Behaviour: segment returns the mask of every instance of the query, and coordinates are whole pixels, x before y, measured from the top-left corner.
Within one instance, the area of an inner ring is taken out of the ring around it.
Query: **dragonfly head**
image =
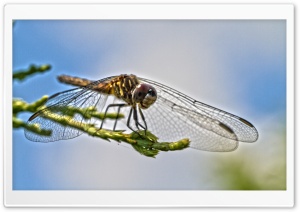
[[[142,109],[146,109],[148,108],[156,101],[157,97],[157,93],[154,87],[148,84],[142,83],[140,83],[134,90],[133,92],[132,99],[134,103],[138,103],[139,105]]]

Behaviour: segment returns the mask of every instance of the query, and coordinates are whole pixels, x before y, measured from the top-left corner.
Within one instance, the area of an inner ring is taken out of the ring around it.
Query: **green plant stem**
[[[47,71],[51,69],[51,66],[47,64],[45,65],[38,66],[32,65],[26,70],[16,71],[18,72],[13,73],[13,77],[14,81],[16,79],[20,81],[22,81],[27,78],[27,77],[32,75],[36,73],[42,73]]]
[[[158,154],[159,151],[170,151],[181,150],[189,146],[189,139],[183,139],[179,141],[175,142],[158,142],[157,137],[149,132],[145,135],[143,135],[144,131],[127,134],[122,131],[114,131],[103,129],[99,129],[91,125],[79,122],[66,115],[60,116],[56,114],[47,113],[42,115],[44,117],[65,126],[68,126],[77,129],[86,133],[91,136],[98,137],[107,140],[111,139],[120,142],[120,141],[125,142],[133,146],[135,150],[146,156],[153,157]]]
[[[43,96],[43,97],[33,103],[30,104],[20,99],[13,99],[13,114],[17,114],[17,113],[25,111],[34,113],[35,112],[39,109],[38,108],[44,105],[48,99],[48,96]]]

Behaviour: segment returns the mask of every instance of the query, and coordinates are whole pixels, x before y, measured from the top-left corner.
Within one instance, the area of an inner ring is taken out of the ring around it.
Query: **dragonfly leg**
[[[118,120],[121,107],[126,106],[126,104],[120,104],[118,107],[117,116],[115,120],[114,127],[113,126],[113,131],[115,131],[116,125]]]
[[[134,109],[131,108],[128,116],[127,123],[127,127],[133,131],[134,131],[130,126],[130,121],[132,114],[132,110]]]
[[[134,132],[140,135],[141,134],[137,131],[138,129],[139,130],[138,124],[139,126],[139,124],[137,120],[137,111],[132,107],[130,110],[127,121],[127,127]],[[135,129],[133,129],[130,125],[131,118],[132,114],[133,111],[133,114],[135,122],[137,129],[136,131]]]
[[[135,122],[136,128],[137,126],[138,132],[140,130],[139,127],[138,117],[136,108],[133,108],[133,118]]]
[[[146,136],[147,126],[147,124],[145,120],[145,118],[140,107],[139,108],[139,112],[142,119],[144,123],[145,127],[141,127],[144,129],[145,133]],[[141,124],[141,126],[142,126],[142,125]]]
[[[132,111],[135,109],[131,108],[128,116],[127,123],[127,127],[133,131],[134,132],[138,133],[139,135],[139,133],[130,126],[131,117],[132,115]]]
[[[145,131],[145,135],[146,137],[146,132],[147,126],[145,122],[144,122],[146,126],[146,128],[138,122],[138,118],[137,111],[136,109],[132,107],[129,113],[127,123],[127,127],[140,136],[140,138],[144,138],[144,136],[138,131],[140,130],[139,126],[143,128]],[[133,112],[133,119],[134,119],[137,130],[133,129],[130,125],[130,123],[132,114]],[[144,116],[142,115],[141,115],[142,117]],[[144,118],[143,119],[144,121]]]
[[[143,115],[141,110],[140,109],[139,107],[139,109],[140,111],[139,111],[142,118],[145,124],[145,126],[144,126],[139,122],[138,117],[137,111],[135,108],[134,111],[135,113],[133,114],[136,114],[134,117],[135,122],[138,129],[139,130],[138,126],[139,126],[144,129],[145,133],[147,129],[147,126],[145,122],[145,119]],[[145,134],[146,136],[146,133]]]
[[[124,106],[127,106],[127,104],[112,104],[108,105],[105,111],[103,120],[102,120],[101,124],[100,129],[102,129],[104,121],[106,117],[106,115],[108,111],[109,108],[112,107],[118,107],[117,116],[115,120],[113,131],[115,131],[116,126],[118,119],[120,111],[120,108]]]

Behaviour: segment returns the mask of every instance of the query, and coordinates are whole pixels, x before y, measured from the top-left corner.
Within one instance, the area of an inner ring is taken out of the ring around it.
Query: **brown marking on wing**
[[[220,122],[219,125],[221,127],[227,131],[228,132],[232,134],[234,134],[234,132],[231,128],[224,124]]]
[[[242,118],[239,118],[239,120],[250,127],[254,127],[251,123],[246,120]]]

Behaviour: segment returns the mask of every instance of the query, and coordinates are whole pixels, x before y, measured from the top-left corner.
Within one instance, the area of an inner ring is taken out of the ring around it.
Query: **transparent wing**
[[[149,108],[143,111],[149,130],[163,140],[177,140],[183,138],[189,138],[191,142],[190,146],[197,149],[220,152],[229,151],[236,149],[238,145],[238,141],[248,142],[252,142],[256,141],[258,137],[258,133],[254,126],[249,122],[237,116],[197,101],[176,90],[164,85],[148,79],[138,78],[143,82],[148,83],[156,88],[158,97],[156,102]]]
[[[51,96],[47,102],[45,108],[37,112],[30,117],[27,124],[31,124],[39,126],[40,129],[52,131],[51,136],[46,136],[37,134],[25,129],[25,136],[30,140],[37,142],[50,142],[60,140],[70,139],[78,136],[82,134],[80,130],[70,127],[64,125],[52,120],[55,119],[62,118],[68,121],[73,120],[79,123],[90,124],[94,124],[95,119],[88,118],[88,113],[92,113],[92,109],[97,108],[98,111],[101,111],[107,99],[107,95],[99,92],[99,90],[97,91],[91,90],[94,86],[108,79],[107,78],[102,80],[96,81],[85,87],[81,88],[77,88],[58,93]],[[77,109],[79,110],[85,108],[90,108],[82,113],[74,113]]]

